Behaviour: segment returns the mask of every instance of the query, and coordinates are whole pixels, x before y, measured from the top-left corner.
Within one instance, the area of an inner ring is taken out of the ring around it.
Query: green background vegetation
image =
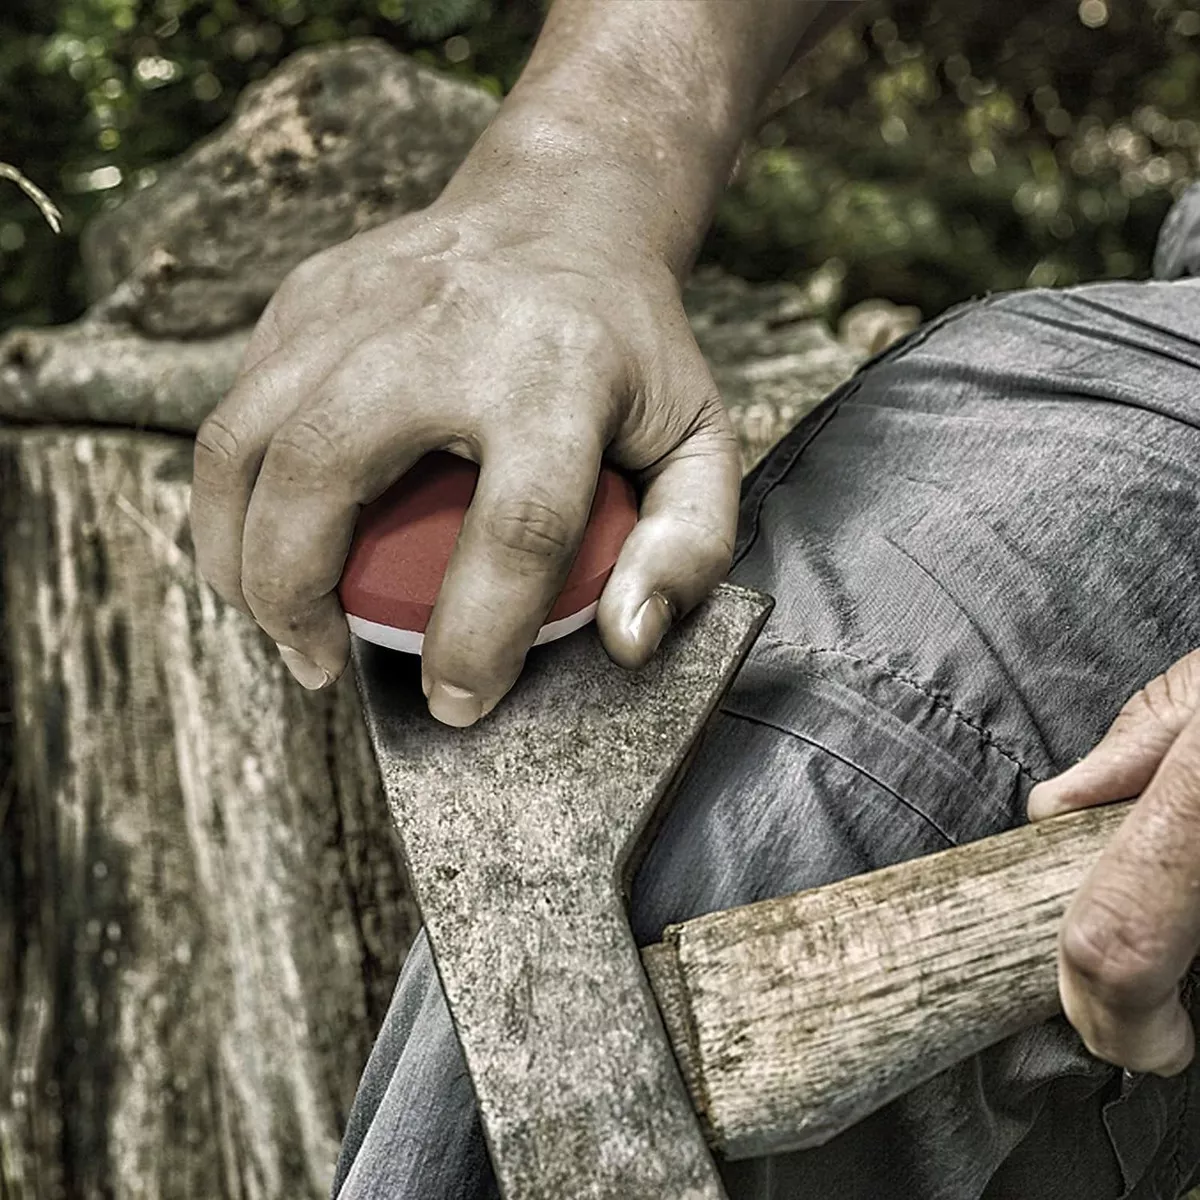
[[[802,277],[821,264],[843,280],[842,304],[876,294],[932,312],[984,290],[1147,275],[1156,232],[1172,198],[1200,168],[1200,0],[874,0],[854,23],[831,36],[793,82],[789,98],[759,133],[707,241],[704,256],[752,278]],[[156,168],[222,122],[241,88],[300,47],[368,33],[501,93],[513,83],[540,23],[542,0],[12,0],[0,12],[0,159],[17,165],[60,204],[67,219],[57,239],[14,185],[0,182],[0,326],[68,321],[83,309],[76,237],[89,215],[154,179]]]

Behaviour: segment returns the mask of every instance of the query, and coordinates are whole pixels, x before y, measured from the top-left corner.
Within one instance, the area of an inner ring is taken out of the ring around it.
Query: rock
[[[911,306],[899,306],[883,299],[869,299],[852,307],[841,316],[838,327],[838,339],[851,350],[868,356],[881,352],[921,323],[921,309]]]
[[[128,319],[137,330],[158,337],[213,336],[252,322],[288,271],[302,259],[361,230],[431,203],[497,109],[497,101],[484,90],[426,69],[375,39],[362,39],[296,53],[265,79],[244,92],[229,123],[191,149],[153,185],[128,197],[118,208],[95,219],[83,236],[84,267],[91,298],[100,299],[126,280],[140,283]]]
[[[86,319],[58,329],[16,330],[0,340],[0,425],[0,465],[0,625],[0,705],[12,718],[0,724],[0,1092],[6,1059],[23,1063],[12,1120],[0,1120],[6,1172],[19,1193],[72,1180],[81,1196],[325,1197],[346,1110],[417,921],[350,679],[316,697],[291,684],[266,634],[216,598],[195,570],[187,522],[192,433],[230,386],[254,321],[290,267],[315,252],[434,198],[496,108],[490,95],[421,68],[369,40],[300,53],[242,98],[231,122],[86,232],[84,254],[94,305]],[[746,467],[856,367],[864,351],[838,343],[820,318],[830,296],[790,284],[755,285],[707,270],[689,284],[684,301],[739,435]]]
[[[739,438],[745,470],[749,470],[802,417],[849,376],[867,355],[860,348],[838,343],[824,321],[815,317],[822,304],[809,288],[790,283],[752,284],[711,267],[698,271],[685,289],[684,300],[696,338],[708,361]]]
[[[435,198],[497,107],[489,93],[422,68],[376,40],[361,40],[299,53],[243,95],[229,124],[196,146],[154,184],[95,221],[84,234],[85,263],[96,302],[85,320],[58,329],[14,331],[0,341],[0,419],[94,423],[192,433],[232,383],[248,332],[277,285],[297,262],[370,226],[425,205]],[[870,353],[857,335],[839,343],[823,319],[839,286],[838,263],[815,270],[808,283],[751,284],[712,268],[699,270],[685,288],[684,303],[740,437],[746,469]]]

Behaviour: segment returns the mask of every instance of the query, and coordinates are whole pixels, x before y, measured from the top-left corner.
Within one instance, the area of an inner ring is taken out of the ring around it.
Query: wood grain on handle
[[[662,943],[643,949],[643,960],[709,1143],[732,1160],[818,1145],[937,1073],[1004,1038],[1059,1011],[1056,946],[1059,928],[1067,903],[1128,811],[1132,801],[1074,813],[801,893],[698,918],[666,929]]]

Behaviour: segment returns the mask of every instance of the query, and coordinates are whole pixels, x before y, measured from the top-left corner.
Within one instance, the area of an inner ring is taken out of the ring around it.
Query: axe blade
[[[655,659],[640,672],[626,672],[609,661],[593,628],[531,653],[521,679],[495,711],[469,730],[445,728],[428,714],[419,686],[419,663],[354,638],[353,657],[368,727],[437,967],[476,1093],[498,1181],[506,1200],[717,1200],[725,1195],[667,1039],[632,936],[624,901],[625,874],[637,843],[767,617],[770,598],[725,584],[668,635]]]

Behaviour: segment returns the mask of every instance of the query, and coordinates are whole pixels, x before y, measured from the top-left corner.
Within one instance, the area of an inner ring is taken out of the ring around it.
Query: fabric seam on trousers
[[[959,709],[949,697],[935,691],[917,679],[900,672],[885,662],[870,656],[859,655],[839,647],[814,647],[764,634],[759,639],[759,645],[768,645],[814,654],[827,654],[841,657],[857,665],[873,667],[895,682],[910,687],[957,720],[1013,765],[1024,776],[1034,784],[1041,781],[1022,761],[1016,754],[1006,748],[984,727],[968,714]]]
[[[722,707],[723,713],[738,720],[744,720],[773,730],[810,746],[829,756],[863,777],[891,796],[900,804],[921,819],[945,841],[948,848],[955,848],[960,844],[952,837],[931,817],[864,767],[852,761],[825,744],[796,730],[757,715],[752,715],[727,704]]]
[[[1021,684],[1013,674],[993,640],[992,636],[949,586],[945,583],[911,551],[885,531],[882,535],[884,541],[909,562],[944,596],[957,608],[990,655],[995,668],[1007,685],[1010,694],[1018,705],[1038,744],[1037,748],[1045,759],[1051,760],[1046,745],[1046,735],[1034,713]],[[1022,766],[1031,780],[1035,778],[1032,772]]]
[[[743,559],[758,539],[761,511],[767,497],[791,469],[797,459],[847,398],[855,393],[861,385],[861,381],[855,376],[846,381],[808,413],[767,455],[748,479],[743,508],[749,515],[744,532],[740,534],[732,557],[731,570]],[[787,445],[794,440],[796,445]],[[779,461],[773,461],[777,454]]]

